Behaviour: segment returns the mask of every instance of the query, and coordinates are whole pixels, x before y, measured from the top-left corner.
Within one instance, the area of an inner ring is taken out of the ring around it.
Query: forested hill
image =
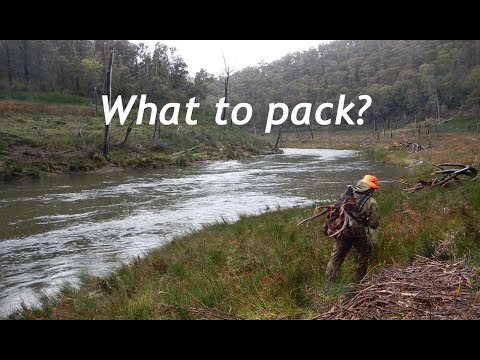
[[[439,109],[441,118],[453,111],[469,111],[478,112],[480,108],[480,40],[343,40],[333,42],[302,52],[291,53],[276,61],[247,68],[232,74],[230,81],[231,103],[248,102],[253,106],[254,111],[259,110],[264,112],[255,114],[261,122],[265,120],[269,102],[285,102],[291,110],[297,103],[307,102],[319,105],[325,102],[338,103],[339,95],[344,93],[350,101],[362,94],[371,95],[374,104],[364,116],[367,123],[375,119],[379,122],[385,121],[387,126],[391,119],[401,119],[405,116],[413,121],[415,114],[419,117],[431,116],[437,118]],[[217,83],[215,89],[211,91],[215,99],[223,93],[222,83]]]
[[[184,102],[195,95],[199,101],[205,97],[206,84],[213,80],[212,75],[202,70],[196,75],[194,81],[189,80],[187,65],[174,48],[158,43],[150,53],[144,44],[135,44],[125,40],[0,40],[0,97],[21,98],[26,93],[35,91],[64,93],[92,98],[94,86],[98,88],[99,92],[103,92],[104,76],[104,66],[110,50],[114,50],[114,65],[112,75],[112,95],[130,96],[136,94],[147,94],[149,100],[159,104],[170,102]]]

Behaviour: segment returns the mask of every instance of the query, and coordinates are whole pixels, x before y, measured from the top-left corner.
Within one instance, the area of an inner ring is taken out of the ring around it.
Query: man
[[[351,232],[355,235],[349,238],[341,236],[335,240],[334,246],[326,270],[325,277],[327,281],[332,281],[340,268],[351,247],[354,246],[358,254],[356,274],[356,280],[361,281],[366,273],[368,265],[368,257],[372,249],[372,245],[367,237],[367,232],[369,228],[376,229],[379,225],[380,216],[377,202],[372,196],[374,190],[378,188],[378,180],[375,176],[369,175],[365,175],[363,179],[359,181],[354,188],[356,206],[361,207],[359,210],[358,223],[364,226],[356,226]]]

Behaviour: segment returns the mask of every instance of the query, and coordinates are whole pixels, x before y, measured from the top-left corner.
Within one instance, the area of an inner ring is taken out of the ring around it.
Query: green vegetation
[[[89,105],[92,100],[81,96],[73,95],[64,93],[52,92],[45,92],[31,91],[24,87],[24,89],[12,91],[4,91],[6,90],[0,92],[0,99],[7,100],[14,100],[27,101],[32,103],[47,104],[61,104],[84,105]]]
[[[81,289],[66,286],[57,298],[43,298],[41,307],[21,310],[11,315],[11,319],[168,319],[223,318],[268,319],[293,318],[308,318],[329,308],[333,302],[349,291],[348,285],[354,272],[354,252],[350,253],[335,284],[325,285],[323,276],[333,242],[322,234],[319,220],[307,227],[295,227],[298,221],[312,214],[313,206],[269,212],[258,216],[243,216],[234,224],[218,223],[186,236],[178,238],[128,265],[122,266],[105,278],[83,276]],[[480,215],[480,179],[476,178],[451,188],[438,188],[407,195],[397,186],[382,189],[377,196],[382,215],[382,224],[372,235],[374,246],[370,264],[371,274],[392,265],[405,265],[412,262],[416,255],[431,256],[437,242],[451,241],[451,245],[443,259],[456,259],[465,256],[470,265],[480,266],[480,226],[477,220]]]
[[[329,102],[337,105],[340,94],[346,94],[347,100],[357,104],[357,110],[362,102],[357,99],[359,95],[366,94],[372,97],[373,103],[363,116],[366,125],[370,128],[375,126],[380,134],[383,128],[389,130],[414,122],[415,117],[419,122],[432,117],[446,119],[460,112],[478,113],[480,109],[480,41],[476,40],[342,40],[329,43],[301,52],[291,53],[276,61],[246,68],[233,74],[230,80],[231,86],[231,103],[248,102],[256,109],[257,128],[264,128],[269,102],[282,102],[287,104],[290,110],[299,103],[312,103],[315,109],[319,104]],[[222,83],[214,83],[215,91],[211,92],[213,100],[222,93]],[[335,118],[335,110],[331,111],[323,111],[323,119]],[[313,128],[323,128],[314,119],[311,114],[311,123]],[[351,110],[352,120],[356,117],[355,110]]]
[[[202,69],[197,73],[191,82],[188,77],[187,65],[174,48],[158,43],[150,54],[144,44],[134,44],[126,40],[0,40],[0,99],[6,99],[63,103],[88,104],[83,99],[88,98],[93,102],[95,86],[98,99],[104,90],[104,69],[110,50],[114,49],[114,65],[112,75],[112,95],[114,99],[119,95],[129,97],[134,94],[147,94],[148,100],[157,104],[164,104],[170,102],[187,102],[189,98],[196,97],[197,101],[205,99],[208,84],[213,81],[213,76]]]
[[[154,127],[147,124],[140,126],[134,126],[126,144],[122,145],[127,126],[119,126],[118,121],[113,125],[112,136],[112,145],[109,162],[102,156],[100,147],[104,125],[103,117],[94,115],[94,108],[88,106],[35,103],[16,101],[0,101],[0,182],[22,178],[36,178],[46,173],[79,172],[88,171],[107,166],[112,167],[148,167],[157,168],[172,165],[183,165],[198,161],[220,159],[236,159],[248,156],[272,153],[272,146],[237,127],[222,127],[215,124],[212,115],[198,111],[198,126],[180,126],[160,127],[160,139],[158,133],[153,140]],[[136,118],[136,113],[131,113],[131,119]]]

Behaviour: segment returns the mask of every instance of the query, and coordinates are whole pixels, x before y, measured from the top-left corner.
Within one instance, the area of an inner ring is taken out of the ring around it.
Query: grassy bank
[[[350,128],[322,127],[318,126],[314,128],[313,135],[304,128],[289,128],[283,131],[280,143],[280,147],[349,149],[360,150],[366,159],[393,165],[411,167],[422,163],[435,164],[446,162],[454,162],[470,164],[479,161],[480,153],[480,134],[476,132],[477,124],[480,120],[480,115],[457,115],[437,125],[435,119],[429,119],[418,123],[416,129],[414,124],[408,124],[397,129],[379,131],[378,136],[374,135],[371,128],[354,127]],[[413,153],[413,149],[401,148],[397,145],[405,142],[419,144],[428,150]],[[263,136],[269,141],[275,145],[278,133]]]
[[[200,318],[267,319],[309,318],[330,308],[334,302],[350,291],[348,284],[352,280],[355,264],[353,250],[348,256],[335,283],[326,285],[323,276],[333,243],[320,232],[321,221],[313,221],[309,227],[296,227],[297,222],[313,213],[313,206],[308,207],[271,211],[258,216],[241,216],[239,222],[214,224],[194,233],[176,239],[102,278],[82,275],[80,288],[64,287],[58,296],[43,299],[39,307],[23,309],[11,315],[11,319],[196,319]],[[382,216],[380,228],[370,234],[374,245],[370,263],[370,275],[389,267],[410,265],[418,255],[429,257],[440,247],[445,248],[441,259],[450,260],[465,258],[468,264],[475,267],[480,267],[480,177],[447,187],[436,187],[407,195],[399,184],[379,190],[376,194]],[[478,135],[461,128],[451,129],[432,134],[415,134],[414,139],[424,144],[430,139],[435,145],[432,150],[415,153],[391,146],[390,141],[410,138],[408,127],[401,136],[400,129],[392,139],[369,140],[362,131],[340,133],[335,137],[325,133],[307,141],[285,136],[283,146],[330,148],[361,148],[367,157],[381,161],[406,165],[413,167],[411,178],[404,180],[414,183],[420,178],[427,178],[434,168],[428,164],[446,161],[472,163],[478,168]],[[472,301],[480,296],[480,280],[473,284]]]
[[[198,112],[198,126],[186,126],[180,115],[180,126],[160,127],[160,138],[152,139],[153,126],[149,126],[148,122],[141,126],[134,126],[127,143],[120,145],[124,138],[128,122],[124,126],[120,126],[117,120],[112,129],[111,161],[107,162],[101,154],[100,147],[103,137],[104,118],[101,114],[95,116],[95,109],[93,105],[78,104],[78,99],[74,99],[68,104],[59,104],[42,98],[37,101],[0,100],[0,181],[7,181],[25,178],[38,178],[44,174],[89,171],[105,167],[149,167],[156,168],[173,165],[184,165],[196,161],[222,159],[236,159],[248,156],[271,153],[271,145],[254,137],[240,128],[221,127],[216,125],[211,114]],[[129,118],[137,118],[134,112]]]
[[[346,293],[354,271],[354,251],[349,254],[336,283],[325,286],[323,275],[332,248],[332,240],[322,235],[319,220],[308,227],[297,227],[296,222],[312,214],[313,206],[269,212],[258,216],[243,216],[235,224],[217,223],[199,231],[177,239],[103,278],[83,276],[81,289],[65,287],[57,298],[44,298],[40,308],[25,309],[12,315],[11,319],[172,319],[227,318],[262,319],[307,318],[326,310],[342,295]],[[480,266],[480,179],[476,178],[451,188],[437,188],[407,195],[397,186],[383,189],[376,195],[382,215],[381,227],[371,234],[374,245],[370,266],[371,274],[389,266],[410,264],[418,254],[427,257],[433,253],[437,243],[450,243],[442,259],[457,259],[465,256],[469,265]]]

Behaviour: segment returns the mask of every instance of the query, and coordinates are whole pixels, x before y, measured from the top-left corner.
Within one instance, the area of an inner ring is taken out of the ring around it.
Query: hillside
[[[280,102],[287,104],[291,110],[298,103],[312,103],[315,107],[327,102],[338,104],[340,94],[346,94],[347,101],[354,101],[359,95],[365,94],[371,96],[373,103],[363,116],[369,129],[376,125],[378,130],[396,128],[400,121],[402,126],[415,120],[422,121],[427,117],[445,119],[459,112],[480,113],[480,41],[476,40],[339,40],[306,51],[291,53],[274,62],[258,64],[236,72],[230,78],[230,95],[232,103],[247,102],[253,106],[257,129],[264,128],[269,103]],[[219,81],[209,84],[209,96],[207,100],[212,103],[223,94],[223,81]],[[327,109],[323,115],[324,120],[330,118],[334,112]],[[312,112],[311,123],[316,127],[323,127],[317,125]],[[351,113],[360,110],[358,105]],[[357,99],[357,103],[363,104]],[[249,126],[253,127],[253,121]]]

